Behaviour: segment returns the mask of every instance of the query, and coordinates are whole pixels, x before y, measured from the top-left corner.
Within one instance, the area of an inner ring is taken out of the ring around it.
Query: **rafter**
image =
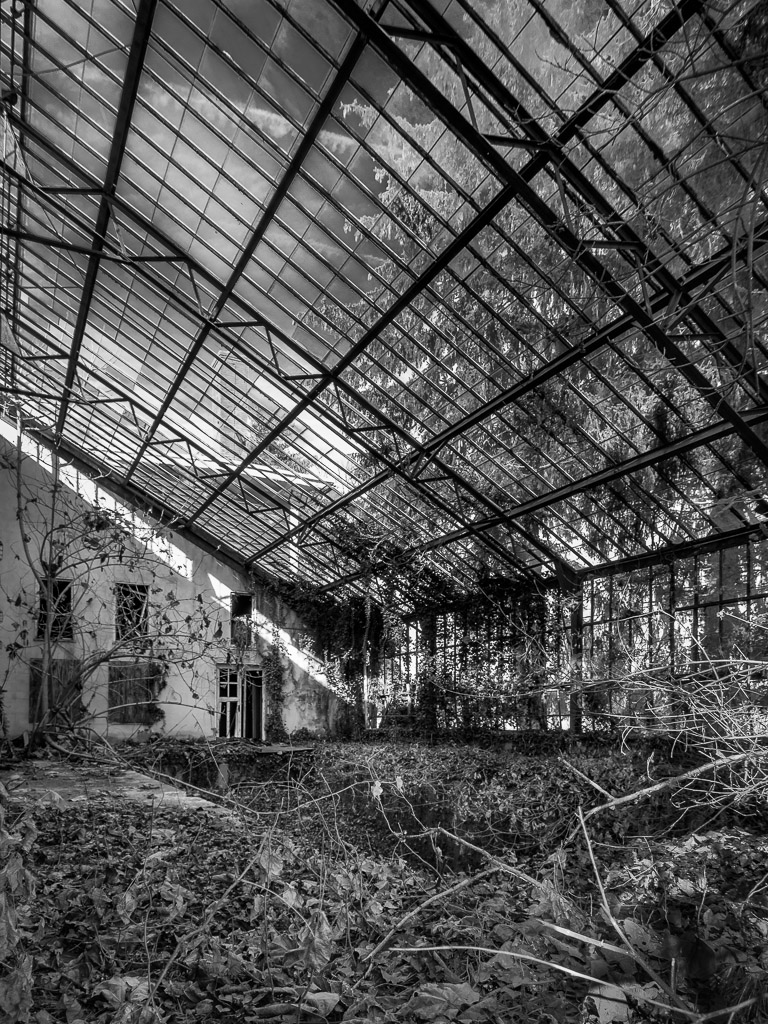
[[[464,435],[473,428],[582,360],[611,340],[619,338],[634,326],[629,315],[623,315],[575,347],[559,355],[522,380],[516,382],[424,443],[421,450],[406,457],[401,466],[414,476],[418,463],[427,456],[432,463],[437,453],[452,440]],[[757,258],[768,250],[768,222],[760,226],[746,239],[734,246],[726,246],[709,260],[691,270],[684,279],[684,286],[703,287],[727,266],[740,265],[743,259]],[[304,521],[303,528],[316,525],[359,499],[394,475],[395,469],[383,469]],[[281,545],[292,540],[293,531],[286,531],[250,557],[249,562],[254,563]],[[665,301],[663,295],[654,302],[654,311],[662,311]],[[728,424],[726,434],[735,431],[733,424]],[[703,439],[687,450],[707,443]]]
[[[582,579],[606,577],[628,573],[661,565],[673,565],[674,561],[738,546],[755,539],[768,540],[768,520],[760,520],[723,532],[689,541],[668,544],[653,551],[597,564],[579,573]]]
[[[509,182],[395,302],[377,322],[282,419],[251,451],[220,487],[221,491],[254,460],[331,385],[338,380],[341,374],[381,333],[404,310],[410,305],[439,274],[520,192],[521,186],[535,196],[527,184],[543,167],[551,155],[550,148],[532,159],[525,169],[525,177],[508,175],[511,169],[473,126],[467,124],[427,81],[428,90],[440,100],[430,104],[455,130],[454,117],[469,128],[470,146],[479,139],[482,144],[480,153]],[[637,70],[699,7],[701,0],[688,0],[665,18],[622,63],[599,90],[589,98],[558,134],[557,141],[563,143],[585,124]],[[390,64],[412,85],[410,71],[418,82],[425,83],[426,79],[407,59],[376,20],[363,13],[352,0],[333,0],[360,32],[371,38]],[[441,463],[440,468],[456,479],[478,500],[488,504],[486,496]],[[216,497],[212,494],[196,511],[193,517],[202,513]],[[539,542],[551,559],[562,561]]]
[[[131,122],[150,36],[157,0],[140,0],[114,128],[105,177],[101,187],[101,198],[94,228],[90,254],[72,339],[64,389],[56,425],[56,437],[61,438],[66,422],[70,392],[74,382],[96,282],[111,212],[110,198],[116,189],[131,127]]]
[[[360,29],[368,31],[372,43],[385,59],[469,148],[507,184],[501,194],[506,194],[508,202],[514,197],[528,210],[549,235],[625,314],[629,316],[714,411],[728,420],[745,443],[768,469],[768,445],[749,426],[722,394],[690,360],[647,310],[619,283],[602,263],[581,245],[580,240],[528,183],[530,179],[514,169],[483,136],[450,102],[376,23],[368,24],[369,19],[353,0],[334,0],[335,5]],[[620,65],[606,83],[606,90],[615,91],[631,77],[637,61],[649,59],[663,42],[700,9],[702,0],[683,0],[641,43],[635,52]],[[594,115],[594,104],[588,101],[583,107],[590,118]],[[580,121],[586,115],[581,113],[570,121]]]
[[[346,41],[315,38],[304,10],[266,0],[304,48],[300,59],[215,0],[219,38],[179,0],[163,0],[163,11],[190,33],[179,45],[149,0],[135,0],[136,22],[105,31],[128,64],[124,74],[89,51],[95,12],[82,11],[82,29],[25,4],[22,106],[7,110],[26,162],[2,159],[4,193],[24,214],[0,228],[8,278],[4,316],[17,324],[0,391],[47,443],[109,478],[128,501],[151,502],[197,543],[221,544],[241,569],[269,568],[328,587],[371,588],[371,570],[344,537],[388,536],[440,575],[470,587],[484,567],[527,585],[578,585],[614,537],[613,551],[644,565],[680,537],[695,545],[728,543],[706,497],[721,485],[734,494],[753,495],[768,457],[768,345],[760,302],[743,309],[737,289],[748,276],[755,295],[767,286],[768,223],[758,220],[766,196],[744,149],[709,153],[721,130],[715,111],[732,102],[749,143],[753,112],[764,117],[765,97],[697,93],[671,72],[675,39],[693,36],[712,66],[734,57],[702,0],[679,0],[644,37],[617,0],[605,1],[624,28],[623,41],[596,40],[600,61],[561,29],[542,0],[528,0],[532,20],[497,23],[477,0],[455,0],[454,12],[429,0],[323,0]],[[513,42],[527,25],[568,47],[568,66],[555,69],[556,91]],[[654,67],[680,121],[680,147],[673,147],[633,88]],[[721,176],[753,188],[755,216],[743,238],[731,239],[734,204],[711,193]],[[250,48],[285,76],[285,94],[241,60]],[[677,199],[691,215],[687,220],[655,215],[649,231],[633,216]],[[625,139],[639,148],[636,175],[622,169]],[[745,499],[735,516],[746,530],[761,506]],[[453,144],[468,154],[469,172],[442,153]],[[0,38],[5,67],[20,52]],[[61,61],[57,39],[83,60]],[[564,95],[586,97],[573,111]],[[154,57],[175,69],[164,77]]]
[[[230,276],[216,300],[208,321],[204,324],[191,344],[186,357],[164,399],[150,429],[150,438],[157,429],[209,334],[215,321],[220,317],[257,248],[274,219],[278,210],[329,116],[367,44],[367,37],[362,32],[352,43],[340,68],[336,73],[273,194],[259,221],[252,232]],[[138,467],[145,450],[143,445],[137,453],[127,473],[128,480]],[[239,474],[233,472],[218,493],[222,493]],[[217,497],[215,493],[206,504],[196,511],[195,518]],[[382,0],[377,0],[377,9],[382,8]]]
[[[398,430],[404,439],[412,443],[408,435],[380,413],[375,407],[360,396],[346,382],[341,382],[339,386],[343,388],[347,394],[351,396],[369,413],[377,418],[377,425],[370,429],[380,429],[384,426],[394,430]],[[516,572],[521,572],[525,575],[527,571],[524,565],[516,558],[512,557],[502,545],[490,539],[486,544],[493,549],[494,554],[509,565]],[[195,310],[178,294],[174,294],[160,278],[145,278],[166,295],[178,303],[189,315],[196,315]],[[295,390],[294,381],[286,377],[268,361],[264,361],[260,366],[261,371],[273,376],[276,382],[287,384],[290,390]],[[338,430],[351,436],[358,434],[341,416],[337,417],[325,410],[324,415]],[[467,520],[456,513],[455,509],[448,503],[433,497],[431,502],[444,513],[459,521],[463,525],[468,525]],[[226,321],[213,324],[212,329],[221,333],[226,342],[237,348],[237,342],[226,332],[230,327],[239,325],[240,321],[232,322]],[[392,462],[391,472],[409,480],[418,489],[423,490],[416,481],[412,480]],[[275,328],[269,327],[270,331],[279,336],[281,341],[291,348],[296,346],[289,338]],[[357,437],[357,443],[373,455],[377,453],[375,447],[364,439]],[[254,313],[245,313],[246,319],[242,322],[264,326],[263,318],[252,319]],[[547,558],[557,561],[557,557],[539,543],[539,547]],[[173,246],[170,240],[161,237],[157,240],[173,251]],[[132,263],[138,273],[144,274],[140,263],[151,262],[145,260]],[[191,523],[199,516],[199,511],[188,517],[184,520]],[[185,258],[170,256],[166,258],[158,257],[158,261],[182,259]],[[151,421],[154,414],[149,410],[144,410],[144,414]],[[126,401],[139,405],[133,398],[126,397]],[[146,439],[146,448],[151,447],[154,442]],[[100,379],[99,373],[89,370],[96,379]],[[223,479],[227,477],[227,472],[223,472],[219,477]],[[199,273],[204,274],[203,268],[196,267]],[[107,258],[119,259],[117,255],[111,255]],[[31,183],[27,182],[28,188],[36,188]],[[563,562],[562,570],[567,573],[567,568]],[[114,387],[114,382],[106,381],[110,386]],[[318,370],[317,377],[325,376]],[[240,477],[232,475],[233,482]],[[248,559],[248,564],[253,564],[253,559]],[[107,246],[114,245],[107,239]],[[294,391],[300,397],[301,391]],[[325,541],[331,539],[324,536]]]
[[[472,533],[476,535],[495,528],[512,524],[516,520],[578,495],[592,492],[616,482],[646,468],[653,468],[665,460],[680,456],[725,438],[733,433],[733,425],[726,421],[721,421],[676,441],[644,452],[621,463],[609,466],[604,469],[515,505],[499,514],[474,521]],[[408,548],[403,554],[407,557],[413,557],[451,545],[470,536],[470,531],[456,530],[431,539],[426,543]],[[764,408],[745,413],[745,419],[750,425],[755,426],[768,422],[768,409]],[[348,574],[326,590],[349,583],[359,578],[357,574]],[[588,571],[592,573],[592,569],[583,568],[575,571],[576,577]],[[381,562],[378,568],[385,568],[387,563]],[[651,553],[637,558],[650,557]]]
[[[761,402],[768,402],[768,383],[755,373],[755,368],[748,356],[738,350],[719,325],[696,301],[685,280],[678,279],[610,203],[603,192],[594,185],[561,147],[560,136],[549,136],[532,115],[428,0],[406,0],[439,42],[446,42],[456,60],[524,131],[529,133],[536,145],[556,153],[552,163],[560,189],[568,228],[573,231],[573,225],[568,222],[567,202],[562,193],[564,179],[586,203],[600,214],[606,227],[618,238],[614,241],[603,239],[591,241],[580,238],[581,245],[591,248],[621,247],[634,252],[642,280],[652,284],[659,292],[653,296],[653,306],[659,308],[665,292],[670,300],[669,312],[682,304],[687,318],[718,342],[718,352],[732,368],[737,369],[744,379],[754,382]],[[701,14],[705,6],[702,0],[693,0],[688,5],[681,4],[677,30],[690,17]],[[557,24],[544,5],[535,0],[530,0],[552,31]],[[655,48],[649,59],[658,60]],[[576,49],[571,41],[567,41],[567,47]]]

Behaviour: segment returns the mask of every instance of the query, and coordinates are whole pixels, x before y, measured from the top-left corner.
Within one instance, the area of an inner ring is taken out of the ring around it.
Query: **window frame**
[[[237,592],[233,591],[230,595],[230,642],[239,648],[250,647],[253,642],[252,620],[253,612],[253,594],[249,592]]]
[[[74,639],[73,579],[52,576],[43,579],[39,589],[36,640],[45,640],[48,616],[48,597],[50,592],[53,606],[49,636],[51,641],[69,641]]]
[[[217,669],[217,704],[216,727],[219,738],[244,738],[259,741],[263,740],[266,716],[264,677],[263,665],[247,664],[218,664]]]
[[[79,682],[82,665],[81,660],[70,658],[55,658],[48,661],[49,673],[47,680],[47,710],[59,707],[63,701],[68,701],[73,710],[75,720],[86,713],[80,696],[81,686]],[[37,715],[38,707],[42,710],[43,704],[39,697],[43,684],[43,658],[29,658],[28,720],[31,725],[38,725],[42,720],[42,715]]]
[[[139,660],[130,661],[112,660],[108,662],[107,699],[107,721],[109,725],[122,725],[151,726],[157,719],[156,706],[157,698],[163,682],[163,664],[157,661]],[[129,687],[144,689],[137,700],[129,700],[126,693],[122,692],[117,700],[114,699],[122,683],[123,690]]]
[[[116,645],[131,645],[146,639],[149,633],[149,586],[141,583],[126,582],[114,583],[114,632]],[[133,621],[128,624],[127,619],[132,616],[125,615],[126,610],[131,609],[135,610],[139,608],[139,603],[129,604],[124,598],[130,594],[134,597],[143,596],[143,601],[137,616],[133,616]]]

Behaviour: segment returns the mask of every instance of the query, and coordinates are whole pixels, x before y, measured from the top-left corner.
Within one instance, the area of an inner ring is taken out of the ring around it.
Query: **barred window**
[[[128,642],[146,636],[148,632],[148,623],[149,589],[147,585],[129,583],[115,585],[115,636],[117,642]]]
[[[49,613],[49,600],[50,602],[50,638],[54,640],[73,639],[73,618],[72,581],[67,579],[51,578],[40,588],[37,639],[45,639]]]

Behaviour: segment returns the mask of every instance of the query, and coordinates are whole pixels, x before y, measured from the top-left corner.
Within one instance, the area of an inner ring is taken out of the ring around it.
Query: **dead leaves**
[[[309,790],[301,798],[301,816],[250,818],[247,828],[201,809],[157,808],[99,797],[89,803],[36,806],[40,836],[20,818],[0,836],[5,851],[0,890],[15,891],[15,912],[6,913],[5,946],[20,938],[32,964],[20,963],[0,994],[0,1012],[13,1022],[36,1024],[192,1024],[198,1022],[304,1024],[424,1024],[503,1022],[507,1024],[575,1024],[584,1019],[635,1021],[637,1005],[655,995],[634,959],[623,950],[609,949],[610,929],[583,897],[583,859],[575,847],[523,865],[537,880],[484,871],[463,884],[397,858],[364,853],[349,840],[343,804],[324,800],[313,809]],[[664,954],[665,930],[629,902],[628,895],[655,897],[663,882],[669,896],[692,901],[708,942],[717,944],[722,933],[735,948],[732,917],[711,904],[712,871],[727,856],[710,839],[679,851],[689,870],[680,871],[680,860],[615,859],[603,871],[609,891],[625,893],[615,912],[631,947],[654,961]],[[744,844],[728,873],[748,913],[757,914],[764,860]],[[411,778],[396,768],[383,788],[359,789],[365,806],[411,792]],[[735,876],[745,857],[755,877],[747,883]]]
[[[406,1017],[410,1014],[423,1021],[450,1020],[469,1020],[477,1018],[464,1016],[458,1017],[461,1011],[479,1002],[482,995],[467,983],[426,984],[415,991],[402,1010],[402,1016]]]
[[[0,794],[0,863],[4,864],[0,871],[0,963],[3,967],[0,983],[0,1016],[10,1024],[27,1020],[32,1004],[33,958],[24,948],[22,928],[29,915],[29,907],[35,896],[35,879],[27,864],[30,851],[37,833],[34,823],[29,815],[22,814],[9,822],[8,806],[9,794],[4,785]]]
[[[16,959],[16,964],[4,977],[0,978],[0,1018],[10,1024],[27,1020],[29,1012],[32,1006],[32,957],[28,955],[22,955]]]
[[[262,1020],[316,1022],[341,1019],[341,993],[318,981],[342,951],[338,941],[346,929],[331,922],[318,897],[317,866],[301,877],[294,843],[248,833],[204,813],[186,815],[131,805],[131,824],[125,823],[125,808],[101,799],[60,812],[52,805],[37,805],[41,835],[30,856],[45,877],[35,908],[36,928],[26,927],[24,937],[34,954],[0,985],[3,1020],[64,1024],[95,1020],[100,1024],[159,1024],[206,1019],[246,1022]],[[18,853],[12,851],[0,876],[7,889],[32,891],[32,880]],[[10,930],[19,935],[14,908],[2,915],[0,939],[10,949]],[[5,839],[7,851],[15,850],[27,834]],[[34,966],[34,1003],[29,990]],[[293,882],[283,880],[290,870]]]

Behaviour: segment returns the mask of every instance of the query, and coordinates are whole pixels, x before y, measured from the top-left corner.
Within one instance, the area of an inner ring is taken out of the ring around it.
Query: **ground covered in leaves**
[[[6,794],[0,831],[0,960],[7,970],[0,984],[0,1017],[39,1024],[143,1024],[206,1021],[364,1022],[554,1022],[768,1020],[768,842],[751,821],[719,820],[690,829],[674,803],[593,817],[584,831],[577,814],[611,795],[647,784],[639,763],[621,753],[553,759],[520,758],[474,748],[398,745],[324,747],[296,774],[251,782],[241,777],[223,798],[232,815],[120,802],[103,792],[86,801],[24,802]],[[713,1018],[703,1016],[744,1002],[744,1008]]]

